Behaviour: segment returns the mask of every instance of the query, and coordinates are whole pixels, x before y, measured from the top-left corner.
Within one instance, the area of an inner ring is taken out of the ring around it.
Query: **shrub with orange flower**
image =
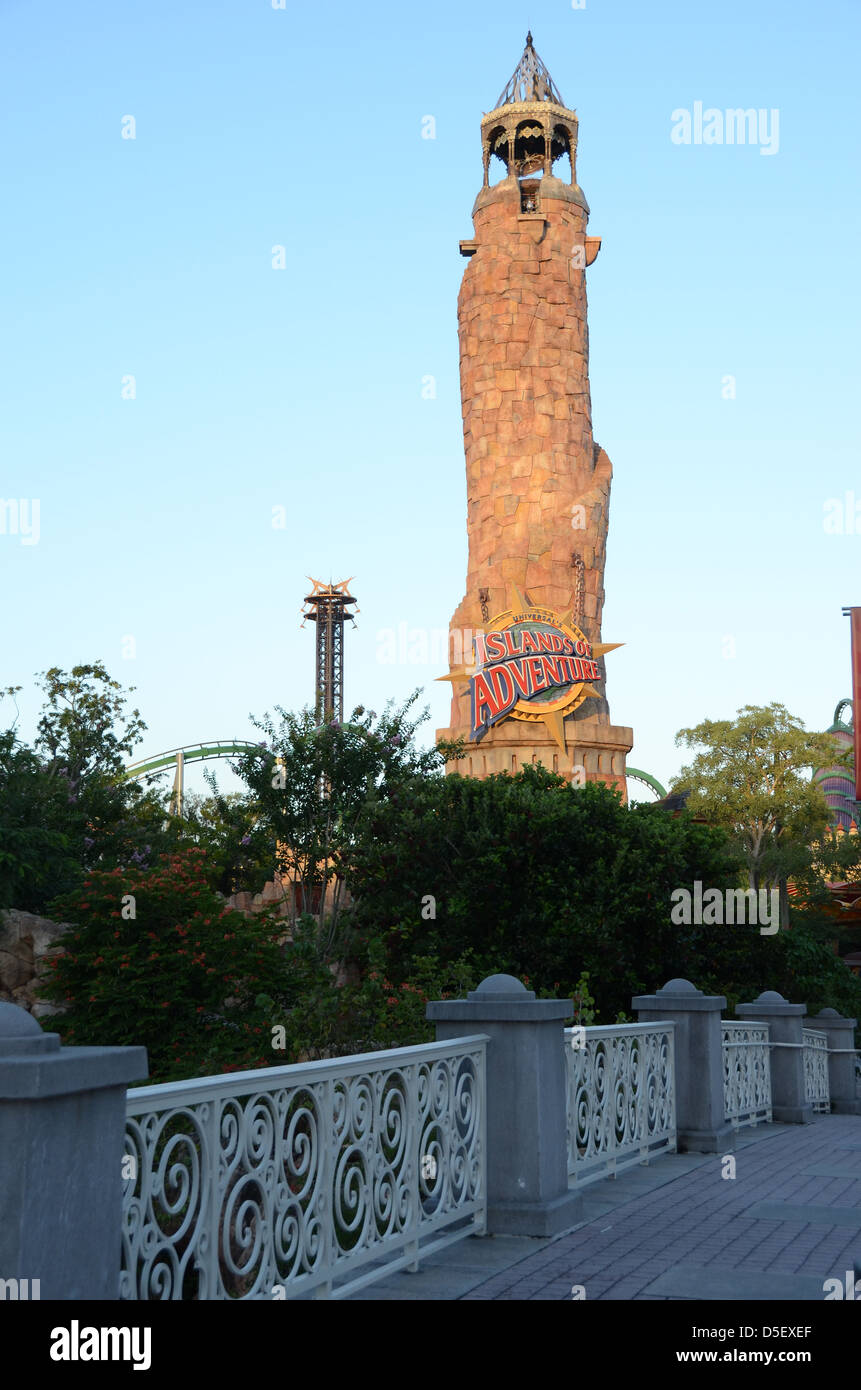
[[[229,1062],[235,1069],[284,1063],[285,1058],[270,1049],[273,1000],[278,1000],[278,1017],[296,1000],[297,984],[291,960],[279,944],[283,923],[264,914],[249,919],[239,912],[224,911],[223,900],[207,885],[205,853],[195,848],[178,852],[153,866],[90,872],[82,886],[51,905],[55,918],[74,924],[41,995],[66,1010],[50,1018],[50,1026],[68,1044],[145,1045],[148,1051],[151,1081],[165,1081],[220,1072]],[[182,949],[186,937],[195,943],[193,952]],[[261,1002],[260,981],[265,980],[266,1002]]]

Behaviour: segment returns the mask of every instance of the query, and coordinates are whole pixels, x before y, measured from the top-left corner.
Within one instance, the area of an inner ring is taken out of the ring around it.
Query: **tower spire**
[[[531,31],[528,31],[526,41],[526,46],[516,69],[496,104],[496,109],[506,105],[523,102],[549,101],[564,108],[565,104],[549,73],[547,68],[534,49]]]

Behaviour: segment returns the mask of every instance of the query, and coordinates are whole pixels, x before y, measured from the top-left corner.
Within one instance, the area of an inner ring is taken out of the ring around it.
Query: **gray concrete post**
[[[16,1005],[0,1002],[0,1279],[16,1283],[18,1297],[34,1297],[33,1280],[39,1280],[38,1297],[47,1300],[118,1299],[121,1252],[122,1178],[127,1084],[148,1076],[145,1047],[61,1047],[58,1035],[43,1032],[36,1019]]]
[[[818,1015],[805,1017],[803,1026],[827,1033],[829,1088],[832,1113],[861,1114],[861,1101],[857,1093],[854,1042],[856,1019],[841,1017],[833,1008],[824,1008]]]
[[[500,974],[486,978],[465,1000],[436,1001],[428,1003],[426,1017],[435,1023],[437,1040],[448,1040],[475,1033],[487,1033],[487,1143],[488,1233],[549,1237],[576,1225],[582,1218],[582,1196],[568,1190],[567,1153],[567,1070],[565,1060],[564,1022],[574,1016],[572,1000],[539,1000],[514,977]]]
[[[677,1144],[680,1151],[729,1152],[735,1148],[735,1131],[725,1116],[724,1093],[724,1067],[721,1026],[726,1000],[725,996],[706,996],[689,981],[678,978],[670,981],[653,995],[637,996],[631,1000],[640,1022],[673,1021],[675,1025],[675,1059]]]
[[[744,1021],[768,1021],[770,1043],[779,1045],[770,1047],[772,1096],[772,1113],[774,1121],[786,1123],[813,1123],[813,1107],[806,1101],[802,1050],[804,1019],[807,1005],[790,1003],[776,991],[765,991],[753,1002],[737,1005],[735,1012]]]

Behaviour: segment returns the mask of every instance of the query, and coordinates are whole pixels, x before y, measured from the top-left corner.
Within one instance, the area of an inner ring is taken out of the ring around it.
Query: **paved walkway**
[[[668,1156],[585,1189],[585,1222],[551,1242],[508,1237],[470,1238],[427,1259],[417,1274],[399,1273],[353,1296],[365,1300],[571,1300],[573,1285],[581,1286],[587,1300],[642,1299],[824,1300],[823,1280],[844,1277],[861,1258],[861,1116],[817,1116],[812,1126],[767,1125],[740,1131],[735,1152],[736,1177],[723,1178],[721,1156],[691,1154]]]

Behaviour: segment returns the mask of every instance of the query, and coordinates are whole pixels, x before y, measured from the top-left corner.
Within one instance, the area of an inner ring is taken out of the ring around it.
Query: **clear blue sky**
[[[31,737],[38,708],[34,672],[101,658],[135,694],[150,729],[138,755],[213,736],[253,736],[248,713],[307,703],[313,692],[313,629],[298,626],[307,575],[353,581],[362,614],[347,643],[347,701],[376,707],[423,685],[436,727],[449,721],[440,663],[380,662],[384,629],[443,629],[463,592],[466,565],[465,482],[458,377],[456,302],[472,203],[481,182],[479,125],[518,62],[527,29],[580,126],[578,175],[604,248],[588,275],[594,430],[614,463],[603,638],[627,644],[607,658],[611,716],[636,732],[630,761],[667,781],[681,762],[677,728],[777,699],[818,728],[849,689],[849,626],[840,607],[861,601],[861,517],[841,535],[825,532],[826,503],[861,493],[859,458],[859,7],[856,0],[758,0],[554,3],[315,5],[274,10],[269,0],[61,4],[5,0],[2,11],[3,338],[0,497],[40,499],[40,542],[0,533],[1,684],[21,684],[21,732]],[[704,107],[779,110],[779,149],[672,143],[672,111]],[[286,247],[287,270],[272,270],[274,245]],[[136,400],[121,399],[123,376],[135,375]],[[271,528],[275,506],[287,507],[287,529]],[[421,139],[424,116],[435,116],[436,139]],[[421,398],[425,376],[436,377],[436,399]],[[736,377],[736,400],[722,398],[725,376]],[[120,138],[130,114],[137,138]]]

